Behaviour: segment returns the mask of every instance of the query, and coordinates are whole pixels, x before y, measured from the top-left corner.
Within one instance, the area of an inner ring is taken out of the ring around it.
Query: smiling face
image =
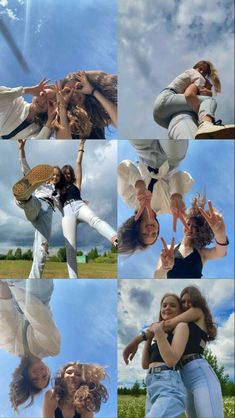
[[[185,292],[187,293],[184,293],[181,297],[181,302],[183,310],[184,311],[186,311],[192,307],[192,306],[189,293]]]
[[[189,239],[189,240],[197,237],[198,233],[200,228],[198,222],[196,218],[190,218],[186,220],[187,228],[184,227],[184,236]]]
[[[60,181],[61,177],[61,173],[58,167],[54,167],[53,170],[53,174],[52,178],[50,182],[55,185],[57,185]]]
[[[71,80],[67,82],[66,83],[61,93],[66,95],[70,93],[71,89],[74,89],[74,91],[71,98],[70,97],[70,102],[75,105],[81,106],[84,104],[85,100],[85,93],[84,95],[81,91],[81,89],[77,81],[78,80]]]
[[[81,365],[74,364],[67,367],[64,373],[64,375],[63,377],[66,382],[69,389],[69,390],[74,391],[72,390],[77,390],[83,380],[82,377],[82,369]]]
[[[150,219],[142,219],[140,223],[139,230],[139,236],[141,240],[142,243],[146,245],[152,245],[156,240],[158,236],[159,232],[159,226],[158,222],[154,219],[148,220]]]
[[[179,302],[174,295],[166,295],[162,301],[161,308],[161,316],[162,320],[166,320],[171,319],[175,317],[181,313],[181,307]]]
[[[39,359],[34,359],[28,369],[28,376],[31,382],[37,389],[41,389],[45,388],[48,384],[50,377],[50,371],[47,365]]]
[[[43,95],[39,96],[34,96],[32,102],[31,106],[34,111],[36,114],[43,113],[47,112],[48,106],[47,101],[47,97],[46,95]]]

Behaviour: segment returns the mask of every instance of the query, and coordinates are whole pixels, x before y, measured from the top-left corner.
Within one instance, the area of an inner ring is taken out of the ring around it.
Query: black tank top
[[[58,406],[55,411],[55,418],[63,418],[63,415],[61,410]],[[74,418],[81,418],[81,417],[80,413],[76,412],[75,413],[73,417]]]
[[[82,200],[81,198],[81,194],[79,188],[74,184],[72,184],[68,186],[65,192],[66,193],[61,193],[60,198],[62,206],[64,206],[65,202],[71,199],[78,200]]]
[[[202,340],[206,342],[207,342],[208,338],[207,333],[200,328],[196,323],[192,322],[190,322],[189,324],[188,322],[189,330],[189,336],[187,344],[185,348],[183,355],[194,354],[203,354],[204,348],[200,346],[201,339]]]
[[[149,363],[156,362],[165,362],[162,358],[158,347],[157,342],[155,342],[151,345],[150,350],[149,359]],[[167,338],[167,339],[170,345],[171,344],[173,339],[173,333],[171,332],[169,332]]]
[[[175,263],[172,269],[173,270],[168,271],[167,276],[167,278],[201,278],[202,276],[202,270],[203,266],[201,258],[199,253],[196,248],[188,256],[184,258],[181,254],[179,250],[180,244],[179,244],[174,248],[174,253]]]

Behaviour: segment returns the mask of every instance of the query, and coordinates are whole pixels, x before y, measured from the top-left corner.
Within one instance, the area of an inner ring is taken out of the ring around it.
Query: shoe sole
[[[20,200],[27,200],[38,187],[43,184],[47,182],[53,175],[53,167],[50,166],[45,164],[41,164],[41,165],[36,166],[25,175],[21,180],[14,184],[13,188],[12,186],[12,191],[15,197]]]
[[[195,139],[235,139],[235,130],[234,126],[230,127],[225,127],[220,129],[222,130],[218,130],[213,132],[208,132],[196,134]]]

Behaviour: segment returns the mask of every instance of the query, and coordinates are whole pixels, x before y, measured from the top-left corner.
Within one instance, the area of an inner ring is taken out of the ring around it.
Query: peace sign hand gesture
[[[142,190],[138,190],[136,194],[138,200],[140,205],[135,217],[136,222],[140,217],[145,209],[147,210],[147,213],[148,217],[150,220],[155,218],[155,215],[151,207],[151,200],[152,196],[151,192],[146,189]]]
[[[200,214],[202,215],[209,225],[215,235],[220,235],[226,236],[224,220],[223,221],[223,216],[214,209],[212,205],[212,203],[210,200],[208,201],[209,215],[203,208],[199,207]]]
[[[162,268],[168,271],[172,269],[174,265],[174,250],[175,240],[173,237],[172,239],[170,248],[168,248],[166,243],[163,237],[159,238],[161,239],[163,247],[160,257],[161,257]]]
[[[181,195],[177,193],[176,193],[172,195],[170,199],[170,210],[173,216],[173,231],[176,232],[177,222],[178,218],[182,223],[187,230],[188,228],[185,218],[185,212],[186,210],[185,205],[183,199]]]

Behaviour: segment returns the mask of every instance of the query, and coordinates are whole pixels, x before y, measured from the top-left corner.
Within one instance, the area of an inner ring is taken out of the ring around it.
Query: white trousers
[[[84,222],[88,224],[93,228],[101,235],[111,242],[112,242],[112,237],[116,235],[116,231],[106,222],[97,217],[87,204],[80,200],[69,203],[69,204],[64,207],[64,215],[62,219],[62,225],[63,233],[65,240],[68,273],[70,278],[78,278],[77,269],[76,255],[77,249],[77,226],[78,222]]]

